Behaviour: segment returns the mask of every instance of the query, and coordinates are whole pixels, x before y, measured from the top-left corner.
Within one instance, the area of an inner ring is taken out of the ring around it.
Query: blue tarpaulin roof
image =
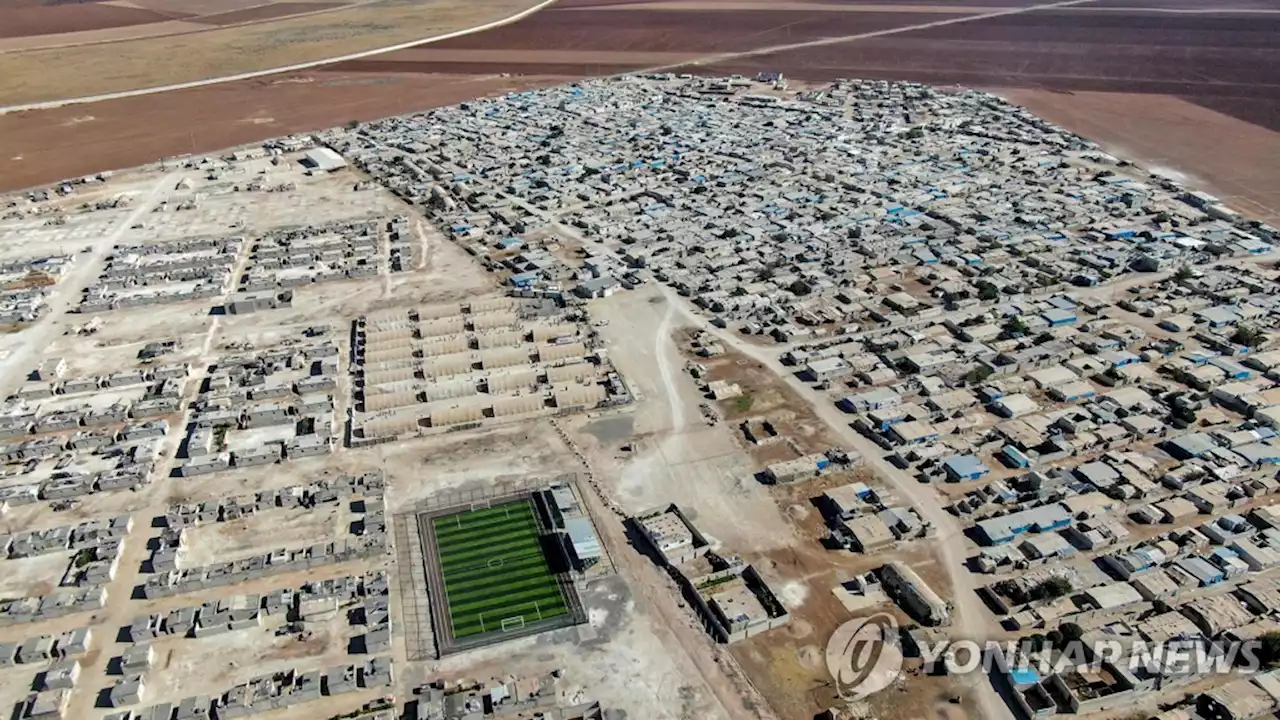
[[[1034,669],[1028,667],[1026,668],[1013,668],[1010,672],[1010,678],[1012,682],[1019,685],[1026,684],[1034,684],[1039,683],[1040,677]]]

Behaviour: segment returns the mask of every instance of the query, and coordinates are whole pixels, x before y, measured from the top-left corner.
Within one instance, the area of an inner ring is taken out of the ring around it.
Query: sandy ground
[[[185,568],[239,559],[279,548],[300,549],[319,543],[337,540],[346,536],[352,517],[342,506],[329,505],[309,510],[295,510],[281,509],[255,514],[247,518],[198,526],[190,530],[189,546],[182,554],[180,562]]]
[[[58,587],[60,580],[74,553],[70,551],[63,551],[16,559],[0,560],[0,570],[4,571],[0,579],[0,597],[21,597],[48,594]]]
[[[277,636],[274,631],[283,624],[283,618],[272,617],[266,626],[200,638],[168,638],[155,641],[156,662],[148,680],[149,702],[176,701],[194,694],[219,694],[227,688],[256,676],[289,669],[307,670],[355,661],[347,657],[347,640],[362,630],[350,626],[343,612],[326,621],[303,624],[310,635],[304,640],[292,635]]]

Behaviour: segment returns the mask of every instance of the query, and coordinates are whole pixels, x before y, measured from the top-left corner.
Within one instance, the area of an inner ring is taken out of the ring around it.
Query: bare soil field
[[[1237,208],[1273,222],[1280,221],[1280,133],[1220,113],[1176,97],[1083,92],[1069,93],[1012,89],[999,92],[1007,99],[1095,141],[1115,153],[1135,158],[1149,167],[1176,170],[1190,175],[1188,182],[1204,185]]]
[[[317,3],[289,2],[284,2],[200,16],[198,22],[215,25],[232,25],[286,17],[336,8],[343,7],[344,3],[337,2]]]
[[[1024,7],[1031,0],[967,0],[946,4],[924,0],[797,0],[807,9],[792,11],[750,0],[563,0],[554,7],[501,29],[296,75],[0,118],[0,159],[12,160],[0,186],[21,187],[89,171],[138,164],[176,153],[201,152],[282,134],[405,112],[559,80],[670,65],[703,56],[967,16],[973,8]],[[1280,13],[1248,13],[1244,10],[1280,10],[1274,0],[1236,0],[1210,6],[1203,0],[1101,0],[1075,8],[982,19],[893,35],[756,56],[691,68],[700,73],[721,74],[780,70],[800,80],[824,81],[839,77],[871,77],[987,87],[1076,92],[1053,102],[1058,112],[1083,119],[1073,128],[1103,140],[1124,129],[1125,116],[1146,127],[1154,120],[1233,133],[1231,142],[1240,152],[1200,152],[1203,136],[1184,132],[1173,136],[1197,138],[1181,150],[1144,153],[1169,158],[1168,166],[1212,184],[1221,195],[1248,197],[1263,207],[1276,205],[1265,186],[1255,187],[1268,170],[1249,143],[1275,141],[1270,134],[1256,135],[1221,120],[1222,114],[1265,127],[1280,128],[1280,83],[1269,69],[1280,66]],[[169,0],[139,0],[149,7],[168,7]],[[336,19],[352,11],[343,9],[315,17]],[[1186,120],[1171,120],[1166,109],[1175,108]],[[493,77],[501,72],[525,75],[508,79]],[[148,117],[145,133],[136,120]],[[0,73],[10,58],[0,55]],[[1107,122],[1087,122],[1091,113]],[[1217,160],[1232,157],[1230,168]],[[1081,97],[1079,112],[1069,109]],[[808,10],[814,4],[834,9]]]
[[[939,9],[951,9],[958,12],[970,10],[975,7],[1008,8],[1036,5],[1038,0],[804,0],[808,2],[818,2],[835,6],[849,5],[857,7],[873,7],[886,11],[909,11],[905,6],[927,7],[931,11]],[[552,8],[557,11],[593,8],[613,8],[628,7],[636,9],[651,7],[659,7],[670,10],[689,5],[753,5],[758,9],[767,10],[785,7],[786,3],[772,3],[767,0],[564,0]]]
[[[649,10],[611,9],[607,12],[569,8],[552,8],[518,23],[491,31],[440,43],[433,49],[529,49],[552,48],[569,50],[719,53],[754,49],[758,47],[875,31],[941,19],[947,16],[931,13],[922,15],[896,12],[798,12],[767,9],[725,12],[698,10]],[[396,52],[378,58],[395,61]]]
[[[226,84],[80,106],[0,115],[0,156],[6,168],[0,176],[0,187],[11,190],[114,168],[130,167],[185,153],[203,153],[296,132],[313,131],[355,120],[368,120],[554,82],[563,78],[516,78],[412,75],[375,77],[321,72]]]
[[[317,60],[442,34],[509,17],[533,4],[533,0],[384,0],[321,13],[167,36],[138,38],[126,41],[68,46],[54,39],[52,47],[0,54],[0,76],[7,80],[0,88],[0,105],[20,104],[158,86],[235,74]],[[93,5],[67,7],[74,13]]]
[[[121,42],[142,38],[148,38],[185,33],[207,31],[209,26],[186,20],[166,20],[137,25],[130,25],[45,35],[29,35],[0,38],[0,55],[23,51],[90,44]]]
[[[73,5],[12,7],[0,6],[0,38],[19,37],[83,31],[125,26],[142,25],[167,21],[176,18],[189,17],[186,13],[161,13],[146,9],[114,6],[100,3],[86,3]]]
[[[1227,112],[1247,108],[1249,121],[1280,124],[1280,113],[1267,108],[1280,108],[1280,84],[1271,70],[1280,62],[1280,14],[1251,15],[1226,11],[1210,15],[1162,13],[1143,10],[1091,12],[1088,4],[1070,10],[1044,11],[984,19],[841,44],[797,49],[714,64],[699,69],[708,73],[753,73],[764,69],[781,70],[801,79],[828,80],[838,77],[899,78],[939,84],[957,83],[991,87],[1039,88],[1053,90],[1126,92],[1214,98],[1212,106]],[[1236,99],[1248,101],[1243,106],[1227,102]]]
[[[129,4],[135,6],[162,12],[179,11],[201,16],[211,15],[262,6],[266,0],[129,0]]]
[[[1199,12],[1209,8],[1216,10],[1262,10],[1280,12],[1274,0],[1225,0],[1208,5],[1202,0],[1096,0],[1091,5],[1106,8],[1116,7],[1127,8],[1137,7]]]

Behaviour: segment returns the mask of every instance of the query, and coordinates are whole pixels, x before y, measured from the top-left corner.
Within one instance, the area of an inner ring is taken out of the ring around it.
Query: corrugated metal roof
[[[581,560],[593,559],[601,557],[601,548],[599,540],[589,520],[584,517],[575,517],[565,520],[565,529],[572,545],[576,556]]]

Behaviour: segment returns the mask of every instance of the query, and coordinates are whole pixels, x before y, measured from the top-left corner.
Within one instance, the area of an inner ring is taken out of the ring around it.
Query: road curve
[[[195,88],[305,70],[331,64],[354,60],[447,40],[493,29],[519,21],[553,4],[557,0],[541,0],[538,4],[504,18],[473,27],[448,33],[339,56],[261,70],[194,81],[87,96],[0,107],[0,115],[31,110],[44,110],[161,93],[170,91]]]

